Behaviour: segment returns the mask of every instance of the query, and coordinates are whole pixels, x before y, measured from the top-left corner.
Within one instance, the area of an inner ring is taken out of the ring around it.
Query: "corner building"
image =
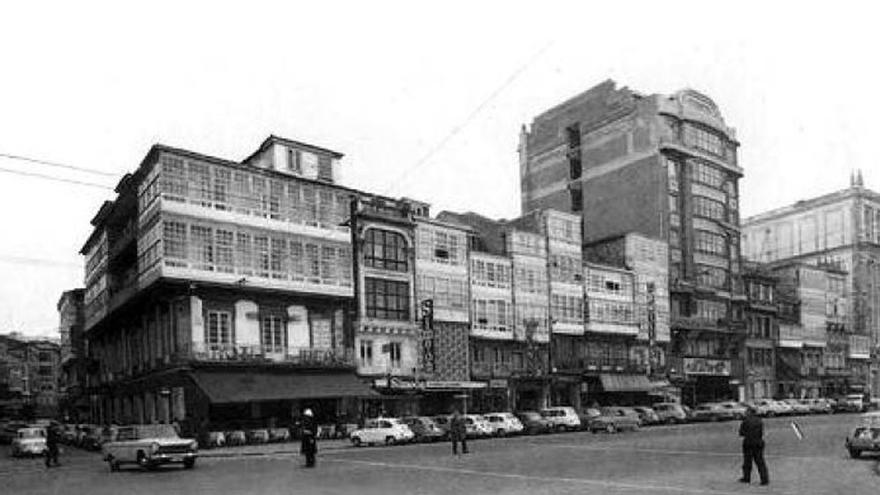
[[[154,145],[134,173],[125,175],[116,188],[117,198],[104,204],[92,221],[93,231],[80,252],[85,256],[85,330],[91,358],[97,362],[89,390],[93,422],[144,423],[177,420],[189,431],[287,424],[304,406],[313,408],[321,421],[332,421],[357,414],[357,399],[371,394],[357,377],[354,355],[354,284],[352,266],[352,237],[347,222],[355,192],[335,183],[341,153],[272,135],[241,163],[161,145]]]
[[[740,310],[744,300],[740,276],[738,182],[743,173],[737,161],[738,143],[733,129],[726,124],[714,101],[694,90],[683,90],[671,95],[644,95],[607,81],[535,117],[531,125],[521,131],[520,148],[521,201],[523,213],[546,207],[574,213],[583,219],[583,243],[591,244],[633,232],[667,243],[672,336],[669,374],[685,389],[683,396],[688,403],[742,396],[741,384],[731,383],[731,363],[745,334]]]

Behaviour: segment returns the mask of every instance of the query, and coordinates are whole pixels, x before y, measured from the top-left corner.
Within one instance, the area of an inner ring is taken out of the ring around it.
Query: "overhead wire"
[[[550,48],[553,42],[549,42],[539,50],[522,65],[518,68],[497,88],[491,93],[459,124],[453,127],[450,132],[415,163],[387,185],[382,191],[382,194],[389,194],[391,190],[402,182],[413,172],[424,165],[449,142],[463,130],[466,126],[470,124],[483,109],[513,82],[531,65]]]
[[[91,182],[52,176],[34,172],[30,172],[0,167],[0,172],[23,176],[43,179],[53,181],[73,184],[104,189],[113,191],[115,188],[111,186],[94,182]]]
[[[87,173],[109,177],[117,177],[121,174],[108,172],[92,168],[76,166],[57,162],[19,155],[4,153],[0,153],[0,157],[16,160],[29,162],[48,166],[67,169]]]

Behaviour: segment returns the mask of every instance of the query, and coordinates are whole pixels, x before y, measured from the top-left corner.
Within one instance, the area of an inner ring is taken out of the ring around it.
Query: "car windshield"
[[[168,425],[158,424],[156,425],[141,425],[135,428],[136,432],[135,434],[138,439],[151,438],[178,438],[178,436],[172,425]]]
[[[40,428],[29,428],[25,429],[18,430],[18,437],[23,439],[36,438],[41,438],[45,437],[45,431]]]

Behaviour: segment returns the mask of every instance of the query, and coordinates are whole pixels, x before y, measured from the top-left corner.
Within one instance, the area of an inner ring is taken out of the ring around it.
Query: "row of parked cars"
[[[568,431],[615,432],[637,430],[641,427],[654,425],[737,420],[744,418],[748,408],[753,407],[759,416],[765,417],[866,411],[870,405],[855,395],[838,399],[819,398],[774,400],[764,399],[747,402],[725,401],[700,404],[693,408],[674,402],[655,403],[651,407],[643,406],[626,407],[616,406],[588,408],[579,413],[574,408],[565,406],[545,408],[537,411],[503,412],[464,415],[467,438],[480,438]],[[351,431],[349,438],[354,446],[419,442],[430,442],[449,438],[451,415],[409,416],[401,418],[376,418],[367,420],[362,428]]]

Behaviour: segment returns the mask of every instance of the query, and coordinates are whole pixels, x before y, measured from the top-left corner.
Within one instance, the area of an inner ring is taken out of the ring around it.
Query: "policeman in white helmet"
[[[303,412],[301,447],[301,453],[306,459],[305,467],[310,468],[315,466],[317,450],[316,431],[317,427],[314,418],[312,410],[307,407]]]

